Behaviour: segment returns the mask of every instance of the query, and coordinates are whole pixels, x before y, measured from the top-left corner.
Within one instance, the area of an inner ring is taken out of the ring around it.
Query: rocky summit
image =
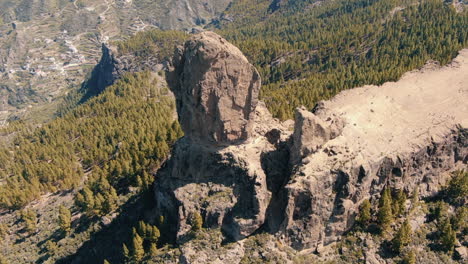
[[[192,139],[219,144],[229,144],[238,143],[246,140],[252,132],[252,120],[258,101],[258,96],[261,83],[259,73],[247,60],[240,50],[215,33],[211,32],[203,32],[186,43],[183,49],[178,49],[174,59],[174,70],[170,75],[169,82],[176,96],[179,119],[186,136]]]
[[[466,71],[468,54],[465,50],[450,66],[428,68],[407,74],[399,82],[386,84],[380,87],[369,86],[342,93],[330,101],[321,102],[311,111],[304,108],[297,109],[295,121],[282,122],[273,118],[262,102],[257,101],[260,79],[256,70],[235,47],[214,33],[205,32],[193,37],[181,48],[177,48],[172,72],[168,75],[169,83],[176,96],[179,118],[186,136],[176,143],[171,158],[158,173],[154,189],[158,211],[177,225],[173,225],[174,241],[183,241],[190,230],[192,216],[200,215],[206,228],[220,228],[227,239],[239,241],[259,231],[266,231],[274,234],[291,247],[298,250],[310,249],[321,252],[325,246],[337,240],[352,226],[360,204],[365,199],[377,200],[386,185],[408,191],[420,186],[422,196],[429,196],[438,191],[452,170],[465,166],[468,158],[468,137],[466,113],[467,87],[467,76],[461,72]],[[199,263],[216,257],[195,253],[188,248],[181,247],[187,263]],[[441,82],[448,83],[455,82],[441,94]],[[442,94],[444,99],[433,100]]]
[[[158,212],[165,212],[165,218],[179,223],[174,231],[179,239],[190,230],[189,218],[193,214],[202,212],[205,225],[209,227],[220,227],[229,238],[238,240],[250,235],[264,225],[269,205],[272,199],[274,185],[282,182],[277,180],[271,184],[268,171],[279,174],[286,169],[288,153],[282,150],[280,142],[288,137],[287,126],[274,119],[263,104],[257,101],[260,84],[260,78],[257,72],[238,49],[213,32],[205,32],[195,36],[185,44],[184,49],[176,52],[173,71],[169,75],[169,83],[176,97],[178,114],[185,136],[174,147],[172,157],[158,174],[155,188]],[[283,162],[275,162],[278,158]]]

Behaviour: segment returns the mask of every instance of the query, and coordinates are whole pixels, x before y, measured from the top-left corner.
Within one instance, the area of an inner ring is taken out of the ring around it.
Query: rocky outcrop
[[[343,92],[329,101],[320,102],[311,112],[303,108],[297,109],[294,126],[290,121],[282,123],[272,117],[262,102],[257,99],[260,79],[256,71],[236,48],[214,33],[206,32],[195,36],[176,52],[172,71],[168,75],[168,81],[177,98],[177,110],[186,136],[175,144],[171,158],[156,176],[155,191],[157,211],[173,224],[171,232],[175,241],[183,242],[191,228],[189,219],[192,214],[200,213],[205,227],[221,229],[225,238],[238,241],[261,231],[270,232],[296,250],[311,249],[321,252],[323,246],[338,240],[353,224],[360,204],[365,198],[377,203],[383,189],[387,186],[411,192],[417,187],[421,196],[433,196],[445,182],[451,170],[466,167],[468,160],[468,120],[466,116],[468,96],[468,51],[464,51],[450,66],[428,68],[407,74],[398,82],[385,84],[380,87],[368,86]],[[206,258],[212,254],[198,254],[188,247],[183,247],[183,253],[187,259]],[[243,254],[240,248],[234,255]]]
[[[272,202],[274,181],[279,181],[271,177],[279,175],[269,174],[272,170],[281,175],[281,169],[277,170],[279,164],[288,164],[287,150],[273,143],[266,135],[274,129],[279,132],[277,141],[284,140],[289,136],[287,127],[271,117],[262,103],[257,108],[253,116],[254,120],[268,121],[266,125],[260,122],[252,125],[252,141],[239,145],[233,145],[221,148],[211,145],[197,143],[187,136],[178,141],[174,147],[171,159],[166,164],[158,173],[155,185],[156,208],[171,222],[178,223],[171,228],[177,239],[182,239],[191,228],[189,220],[191,214],[199,213],[203,216],[204,227],[221,228],[227,238],[235,240],[241,239],[253,233],[265,224],[266,216],[271,210],[270,206]],[[287,177],[286,172],[278,177]]]
[[[111,85],[125,73],[130,73],[146,71],[157,72],[164,69],[164,62],[155,54],[146,56],[144,61],[142,61],[136,56],[130,53],[128,54],[120,54],[116,46],[114,46],[107,44],[102,44],[102,56],[99,62],[93,70],[91,77],[84,85],[86,89],[91,89],[90,92],[97,93],[102,92],[107,87]]]
[[[333,115],[325,120],[321,119],[303,107],[296,109],[295,118],[295,125],[293,137],[293,143],[291,151],[291,163],[296,164],[301,161],[302,158],[318,151],[324,144],[340,135],[345,124],[344,124],[343,120]]]
[[[452,64],[442,68],[438,67],[426,68],[406,75],[397,83],[387,83],[380,87],[368,86],[343,92],[331,100],[318,104],[311,113],[301,108],[297,111],[292,153],[294,169],[290,180],[286,186],[287,198],[286,216],[281,228],[285,241],[296,249],[317,248],[335,241],[352,226],[360,203],[366,198],[376,202],[385,186],[404,190],[410,194],[417,186],[422,197],[434,195],[444,183],[450,171],[456,168],[466,168],[468,160],[468,118],[465,114],[468,110],[468,76],[463,73],[468,71],[468,50],[464,50]]]
[[[174,59],[174,70],[169,76],[169,82],[176,97],[180,123],[187,137],[196,140],[224,145],[242,143],[251,135],[253,114],[258,102],[258,95],[261,84],[260,77],[257,71],[247,60],[240,50],[215,33],[209,32],[204,32],[195,36],[185,44],[183,50],[179,49]]]
[[[270,205],[274,196],[273,187],[278,180],[271,180],[272,171],[279,173],[288,166],[288,150],[279,142],[287,140],[289,133],[286,125],[274,119],[263,104],[258,102],[260,79],[259,74],[238,49],[213,32],[205,32],[194,36],[185,45],[184,49],[177,52],[174,61],[174,70],[168,74],[169,84],[176,97],[178,114],[186,137],[177,142],[173,150],[172,157],[158,173],[155,188],[155,193],[158,211],[175,224],[171,233],[177,234],[175,238],[179,240],[190,230],[189,216],[198,212],[203,216],[204,227],[220,227],[227,238],[238,240],[250,235],[264,225],[268,213],[272,211]],[[279,177],[286,177],[286,172]]]

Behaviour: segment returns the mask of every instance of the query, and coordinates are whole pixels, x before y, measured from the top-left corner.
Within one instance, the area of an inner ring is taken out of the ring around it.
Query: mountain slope
[[[468,11],[457,12],[452,5],[438,0],[411,1],[407,0],[392,0],[312,1],[279,1],[282,6],[273,12],[267,1],[242,0],[234,2],[220,17],[229,17],[214,25],[220,29],[218,32],[241,49],[259,70],[264,83],[262,90],[261,97],[274,115],[283,119],[293,117],[294,108],[304,105],[311,109],[319,100],[329,98],[343,90],[367,84],[381,84],[387,81],[396,81],[407,71],[422,67],[429,60],[435,60],[445,64],[452,60],[460,49],[468,45]]]
[[[189,30],[193,27],[209,23],[211,19],[225,9],[230,0],[212,1],[187,0],[183,1],[166,0],[158,1],[138,0],[134,1],[120,0],[101,0],[95,1],[85,0],[67,1],[69,0],[23,1],[1,0],[0,5],[0,86],[0,123],[19,117],[39,123],[52,117],[64,97],[69,93],[77,90],[101,55],[101,43],[131,35],[143,30],[152,28]]]

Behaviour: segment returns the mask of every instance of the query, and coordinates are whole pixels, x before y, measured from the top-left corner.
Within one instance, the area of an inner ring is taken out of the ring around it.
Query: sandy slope
[[[399,81],[386,83],[381,86],[367,86],[342,92],[330,101],[325,102],[325,107],[340,114],[347,123],[343,131],[342,135],[329,143],[335,145],[346,145],[351,146],[353,150],[358,151],[364,156],[377,158],[394,154],[402,154],[413,151],[428,142],[431,138],[437,141],[448,134],[449,130],[458,125],[468,128],[468,49],[464,49],[452,63],[444,67],[427,67],[421,70],[407,73]]]

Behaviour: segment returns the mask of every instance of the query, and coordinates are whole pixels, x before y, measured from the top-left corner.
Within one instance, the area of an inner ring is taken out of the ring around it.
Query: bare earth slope
[[[382,87],[368,86],[343,92],[330,101],[325,103],[325,107],[332,109],[340,115],[349,124],[344,129],[341,137],[334,142],[335,145],[344,144],[352,146],[362,154],[372,159],[380,158],[382,155],[397,154],[401,155],[423,146],[429,139],[439,140],[458,124],[464,127],[468,127],[468,50],[464,49],[452,64],[442,68],[434,67],[408,73],[399,81],[394,83],[385,83]]]

